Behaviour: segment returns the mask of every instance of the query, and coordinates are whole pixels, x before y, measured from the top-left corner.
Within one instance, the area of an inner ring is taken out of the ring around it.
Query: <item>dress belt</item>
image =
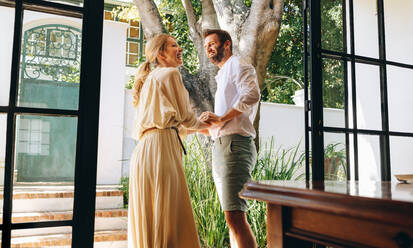
[[[179,131],[177,127],[169,127],[167,128],[163,128],[166,129],[171,129],[175,130],[180,144],[183,150],[185,156],[186,154],[187,156],[187,153],[182,141],[179,135]],[[142,135],[149,131],[154,130],[159,128],[153,127],[151,128],[149,128],[145,130],[142,134]]]

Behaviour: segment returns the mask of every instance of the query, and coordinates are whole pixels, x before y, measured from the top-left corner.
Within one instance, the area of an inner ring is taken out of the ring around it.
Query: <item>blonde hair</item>
[[[167,40],[171,36],[167,34],[157,34],[149,39],[146,44],[145,53],[146,61],[139,66],[136,73],[133,88],[133,104],[135,107],[139,104],[140,93],[144,83],[147,77],[150,73],[152,69],[151,68],[151,64],[158,65],[157,57],[160,51],[164,51]]]

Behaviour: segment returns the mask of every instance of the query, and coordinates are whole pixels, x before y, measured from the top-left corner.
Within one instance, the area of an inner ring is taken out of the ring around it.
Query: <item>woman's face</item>
[[[170,37],[169,36],[165,45],[165,49],[163,51],[162,50],[158,56],[160,60],[161,64],[163,64],[163,66],[170,67],[177,67],[181,65],[182,65],[183,61],[182,60],[182,53],[183,49],[178,45],[174,38]]]

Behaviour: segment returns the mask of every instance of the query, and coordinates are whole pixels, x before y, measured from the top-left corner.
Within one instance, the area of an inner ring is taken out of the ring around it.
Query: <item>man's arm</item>
[[[260,98],[260,92],[258,84],[258,81],[255,70],[253,66],[249,64],[241,64],[237,76],[237,80],[235,80],[235,84],[239,93],[239,97],[236,102],[233,106],[233,108],[241,112],[244,112],[248,110],[253,106],[259,102]]]

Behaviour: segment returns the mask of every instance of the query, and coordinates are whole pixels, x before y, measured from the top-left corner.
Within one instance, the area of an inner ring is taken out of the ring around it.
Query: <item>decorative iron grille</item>
[[[24,40],[22,46],[22,63],[21,80],[30,79],[47,80],[61,82],[79,83],[80,79],[81,30],[71,26],[59,24],[47,24],[29,29],[24,32]]]

